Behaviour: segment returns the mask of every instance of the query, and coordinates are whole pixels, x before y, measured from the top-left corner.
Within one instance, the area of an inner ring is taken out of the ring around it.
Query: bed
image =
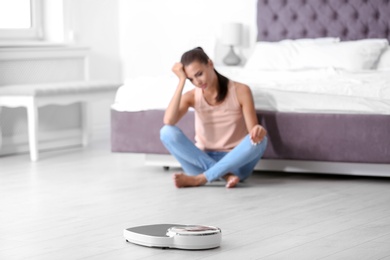
[[[257,166],[255,170],[305,172],[381,176],[390,176],[390,50],[388,42],[390,38],[390,1],[386,0],[309,0],[259,0],[257,4],[257,17],[258,41],[244,68],[216,68],[223,74],[236,81],[244,82],[250,86],[254,95],[256,109],[259,121],[268,131],[269,143],[263,158]],[[167,86],[175,86],[177,81],[174,75],[164,77],[129,79],[118,90],[115,101],[111,109],[111,150],[115,152],[138,153],[145,154],[146,163],[167,167],[179,165],[163,146],[159,139],[159,133],[165,108],[172,94],[172,88],[166,91],[160,87],[162,82]],[[194,139],[194,116],[192,110],[177,124],[189,137]],[[158,102],[145,98],[151,91],[160,97]],[[189,83],[185,88],[192,88]]]

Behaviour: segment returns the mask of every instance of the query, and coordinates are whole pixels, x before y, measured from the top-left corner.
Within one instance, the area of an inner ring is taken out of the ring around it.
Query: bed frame
[[[345,174],[375,176],[390,176],[390,115],[344,114],[312,114],[257,111],[259,121],[269,132],[269,143],[265,153],[255,170]],[[390,41],[390,0],[259,0],[257,4],[257,11],[258,41],[279,41],[285,39],[328,37],[338,37],[342,40],[355,40],[369,38],[386,38]],[[112,109],[111,113],[112,119],[111,123],[112,131],[111,148],[113,152],[142,153],[146,155],[146,163],[168,167],[180,165],[163,146],[159,138],[159,130],[163,125],[162,121],[164,110],[155,110],[135,112],[119,112]],[[177,124],[190,138],[194,138],[194,112],[190,112]]]

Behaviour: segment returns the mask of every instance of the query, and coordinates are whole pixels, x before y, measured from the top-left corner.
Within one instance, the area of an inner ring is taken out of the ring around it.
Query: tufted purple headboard
[[[353,40],[369,38],[387,38],[390,42],[390,0],[258,0],[257,11],[258,41],[277,41],[285,39],[311,38],[324,37],[338,37],[342,40]]]

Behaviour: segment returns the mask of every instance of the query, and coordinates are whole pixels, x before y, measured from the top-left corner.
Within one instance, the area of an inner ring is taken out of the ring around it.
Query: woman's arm
[[[247,129],[250,135],[252,142],[255,144],[259,143],[267,134],[267,131],[260,125],[259,125],[254,104],[252,92],[248,86],[240,83],[236,83],[237,88],[236,89],[239,102],[242,108],[243,113]]]
[[[184,115],[192,104],[193,102],[193,91],[190,91],[184,94],[182,94],[186,80],[186,76],[183,69],[183,65],[181,63],[177,63],[173,66],[172,71],[178,76],[179,80],[178,85],[170,102],[165,112],[163,122],[167,125],[175,125]]]

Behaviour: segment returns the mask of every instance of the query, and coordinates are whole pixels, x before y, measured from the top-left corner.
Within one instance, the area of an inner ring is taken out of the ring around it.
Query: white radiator
[[[4,48],[0,47],[0,87],[7,85],[71,81],[88,80],[88,57],[89,49],[84,47],[54,46],[46,47],[32,47],[26,48],[22,47]],[[68,146],[80,145],[81,125],[80,113],[81,112],[79,103],[65,106],[48,106],[40,108],[39,128],[41,145],[42,150]],[[14,108],[0,107],[0,117],[1,143],[0,155],[24,152],[28,152],[27,116],[25,108]]]

